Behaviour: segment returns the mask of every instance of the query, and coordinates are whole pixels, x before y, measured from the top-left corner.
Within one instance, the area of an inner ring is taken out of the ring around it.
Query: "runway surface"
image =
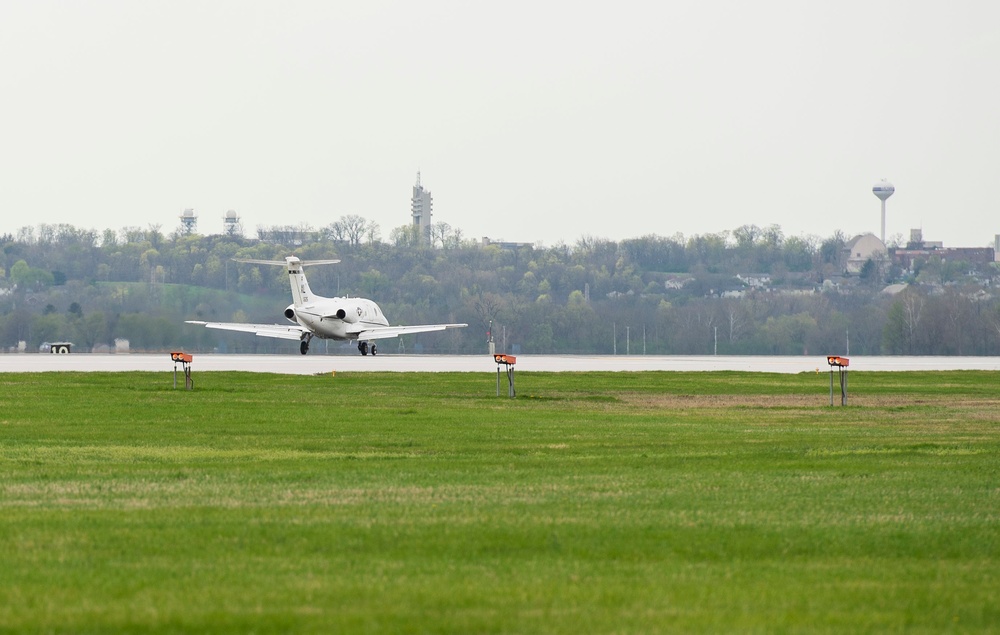
[[[348,356],[305,355],[234,355],[194,354],[192,368],[193,372],[214,371],[239,371],[307,375],[337,372],[495,372],[497,367],[491,356],[406,355]],[[576,356],[517,355],[515,369],[520,372],[625,371],[739,371],[786,373],[829,371],[825,356]],[[172,371],[174,366],[168,354],[97,354],[73,353],[66,355],[35,353],[20,354],[0,354],[0,372],[49,372],[68,371],[85,372]],[[969,370],[1000,370],[1000,357],[862,357],[850,357],[849,370],[862,371]]]

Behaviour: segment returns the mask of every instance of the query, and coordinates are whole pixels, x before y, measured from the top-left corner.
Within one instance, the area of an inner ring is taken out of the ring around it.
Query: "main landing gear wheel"
[[[304,333],[301,340],[300,345],[300,353],[305,356],[308,352],[310,340],[312,339],[312,333]]]
[[[370,346],[370,352],[373,357],[377,354],[377,348],[376,346],[373,342]]]
[[[367,356],[369,352],[369,346],[368,342],[359,342],[358,347],[359,350],[363,356]]]

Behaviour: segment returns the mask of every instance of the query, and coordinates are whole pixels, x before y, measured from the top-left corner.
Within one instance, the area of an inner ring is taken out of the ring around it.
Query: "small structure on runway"
[[[193,355],[181,352],[171,352],[171,358],[174,363],[174,388],[177,388],[177,364],[181,363],[183,367],[183,371],[185,379],[185,387],[188,391],[193,389],[193,380],[191,376],[191,364],[193,360]]]
[[[838,368],[841,394],[841,406],[847,405],[847,368],[849,365],[849,358],[838,356],[827,356],[827,360],[830,367],[830,405],[834,406],[834,369]]]
[[[510,398],[515,398],[514,375],[514,366],[516,362],[516,356],[505,354],[493,354],[494,359],[497,364],[497,396],[500,396],[500,376],[501,366],[505,366],[507,375],[509,388],[508,393]]]
[[[73,344],[70,342],[43,342],[40,347],[40,352],[47,352],[53,354],[68,354],[71,352]]]

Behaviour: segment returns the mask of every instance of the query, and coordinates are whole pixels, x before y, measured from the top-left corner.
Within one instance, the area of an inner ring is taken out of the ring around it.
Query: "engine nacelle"
[[[290,321],[297,324],[295,317],[294,304],[287,307],[284,312],[284,316]]]
[[[348,323],[353,323],[357,322],[360,316],[361,312],[360,308],[346,310],[341,308],[336,311],[335,316],[338,319]]]

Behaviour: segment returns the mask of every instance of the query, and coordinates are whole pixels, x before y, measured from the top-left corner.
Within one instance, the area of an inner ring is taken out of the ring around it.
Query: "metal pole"
[[[841,397],[841,405],[844,406],[844,372],[842,368],[839,368],[839,378]]]
[[[847,381],[848,371],[845,369],[841,369],[841,382],[842,402],[842,406],[847,406]]]
[[[833,368],[831,365],[830,370],[830,404],[831,408],[834,404],[833,393]]]

